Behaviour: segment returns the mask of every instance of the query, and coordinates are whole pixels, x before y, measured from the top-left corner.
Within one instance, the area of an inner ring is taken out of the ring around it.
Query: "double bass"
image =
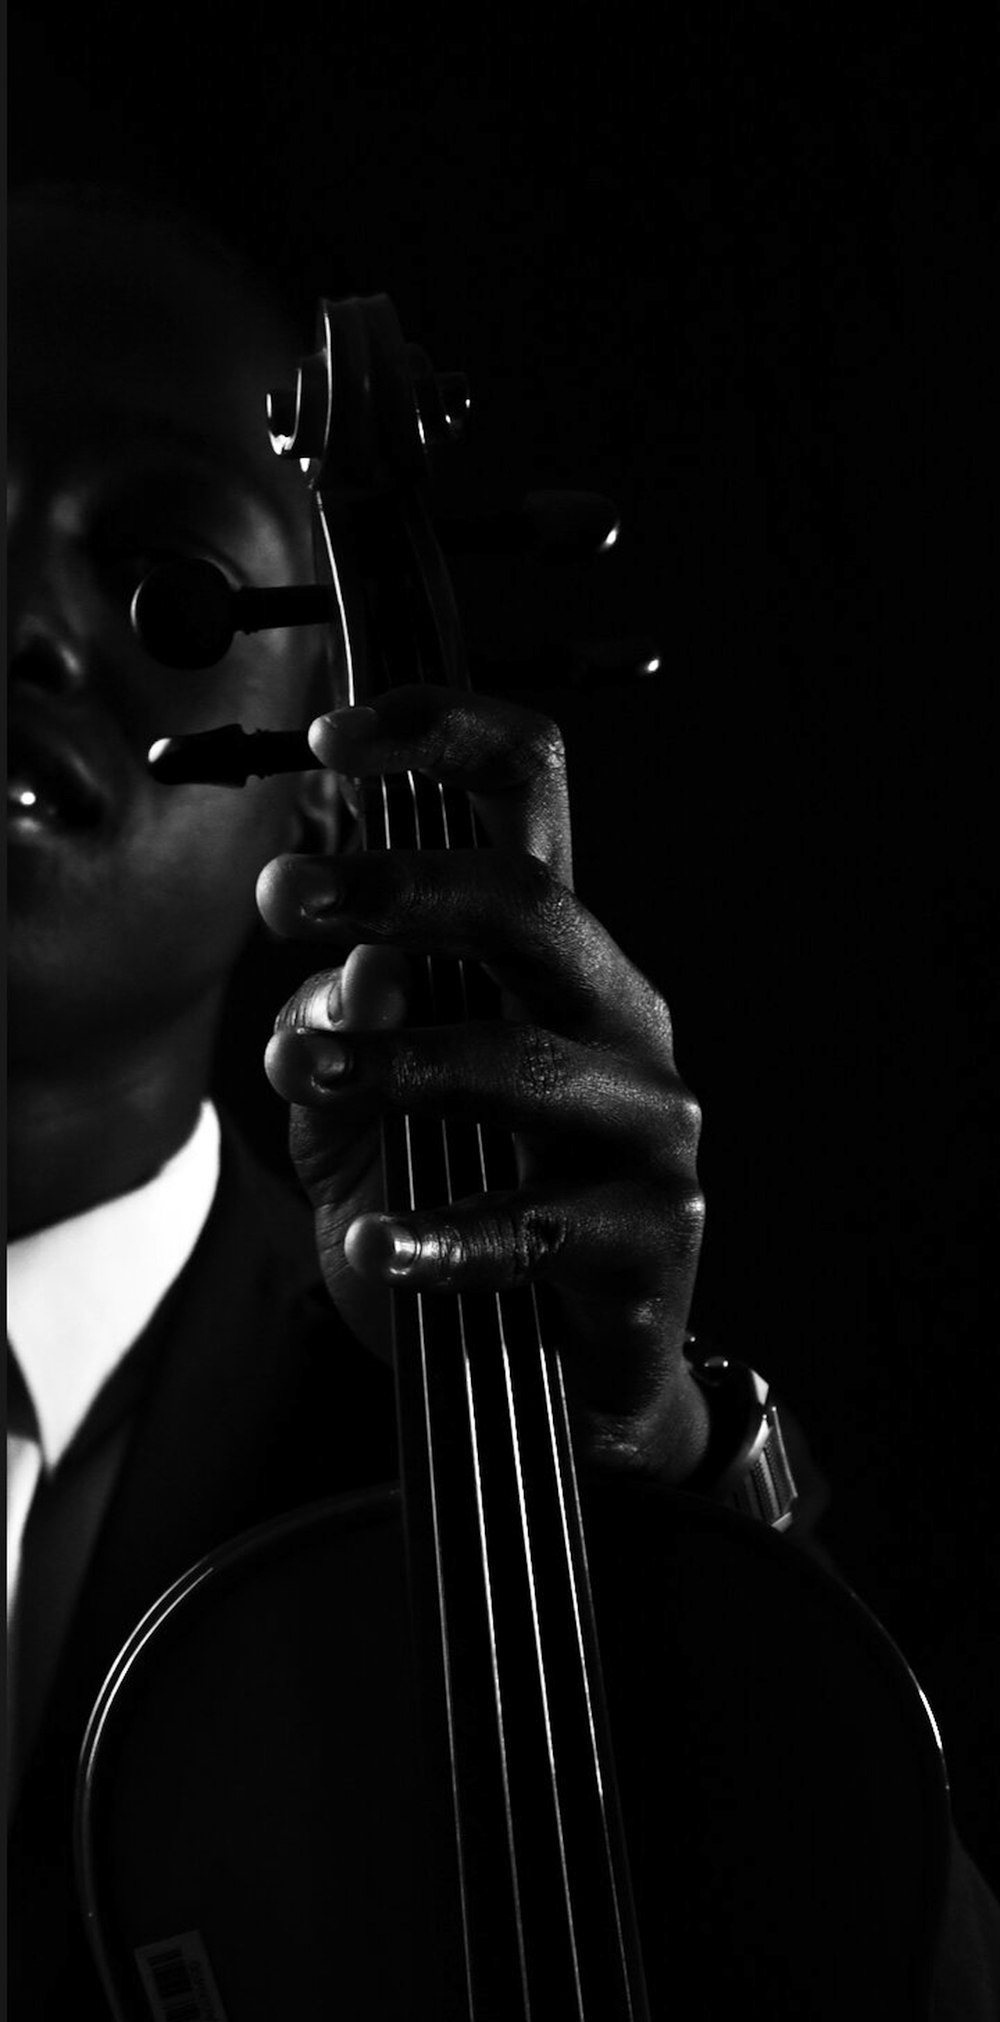
[[[211,1553],[154,1605],[119,1656],[94,1709],[84,1745],[77,1796],[77,1869],[92,1950],[115,2022],[331,2022],[339,2016],[486,2022],[711,2022],[742,2012],[799,2022],[926,2016],[947,1873],[948,1793],[936,1728],[903,1658],[857,1596],[777,1532],[704,1496],[578,1476],[558,1341],[531,1285],[505,1293],[392,1294],[400,1482],[296,1511]],[[134,617],[152,651],[177,665],[211,664],[239,629],[331,619],[348,703],[362,706],[399,685],[464,686],[466,657],[427,476],[432,452],[462,430],[465,385],[404,342],[390,301],[382,296],[319,305],[317,348],[269,413],[275,451],[298,458],[315,505],[317,584],[235,594],[206,563],[156,571],[137,595]],[[382,1131],[386,1205],[405,1211],[516,1185],[518,1148],[479,1118],[388,1117]],[[410,772],[362,788],[367,848],[469,849],[483,842],[466,797]],[[229,779],[315,763],[304,736],[229,728],[163,743],[150,758],[161,779]],[[471,962],[415,961],[413,1021],[441,1025],[497,1013],[495,984]],[[548,514],[544,500],[491,529],[500,538],[610,537],[599,501]]]

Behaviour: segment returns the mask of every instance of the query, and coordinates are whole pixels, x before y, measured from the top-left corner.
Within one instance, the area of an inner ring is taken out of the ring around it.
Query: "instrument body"
[[[221,1551],[164,1598],[122,1655],[90,1722],[79,1786],[79,1865],[93,1946],[116,2017],[255,2022],[278,2015],[439,2015],[443,2022],[642,2022],[645,2016],[719,2017],[738,2003],[788,2018],[925,2015],[947,1853],[947,1799],[937,1738],[905,1665],[861,1605],[781,1538],[690,1497],[595,1487],[583,1527],[559,1356],[530,1291],[394,1300],[402,1492],[321,1506]],[[461,633],[422,488],[426,444],[455,432],[461,389],[403,344],[389,303],[321,305],[319,351],[304,365],[294,401],[272,407],[272,438],[309,471],[316,499],[319,570],[341,622],[336,644],[346,701],[363,703],[400,684],[464,685]],[[386,1203],[403,1211],[517,1184],[516,1149],[471,1118],[416,1129],[406,1117],[385,1125]],[[467,798],[409,774],[364,793],[368,847],[471,848],[480,838]],[[413,1022],[443,1025],[496,1012],[495,992],[479,970],[425,959],[415,967]],[[173,1940],[195,1930],[218,1989],[199,1992]],[[151,1958],[160,1957],[189,2008],[156,2007]]]
[[[465,2015],[460,1949],[415,1766],[418,1735],[398,1490],[317,1506],[226,1547],[166,1595],[123,1653],[94,1714],[85,1754],[80,1824],[88,1912],[116,2022],[150,2022],[135,1952],[169,1953],[180,1935],[198,1932],[226,2022],[321,2022],[340,2014],[391,2018]],[[947,1850],[947,1799],[934,1730],[903,1660],[863,1605],[803,1553],[763,1527],[690,1497],[596,1490],[586,1507],[588,1548],[651,2014],[699,2022],[741,2012],[803,2022],[925,2017]]]

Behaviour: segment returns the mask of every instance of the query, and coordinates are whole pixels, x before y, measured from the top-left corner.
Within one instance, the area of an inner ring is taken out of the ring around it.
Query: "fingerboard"
[[[446,1849],[443,1917],[458,1905],[452,1988],[476,2022],[563,2016],[596,2022],[636,2022],[647,2014],[604,1705],[566,1400],[557,1347],[543,1340],[535,1291],[528,1285],[509,1292],[394,1293],[394,1346],[404,1506],[417,1664],[427,1739],[428,1791],[439,1841]],[[460,638],[447,583],[429,530],[391,499],[326,530],[326,565],[339,579],[342,607],[367,609],[362,654],[347,645],[350,702],[370,702],[386,689],[427,681],[465,684]],[[465,1115],[442,1121],[406,1116],[386,1119],[383,1131],[386,1206],[402,1214],[486,1194],[502,1198],[517,1185],[512,1138]],[[364,842],[369,849],[467,850],[481,845],[468,797],[415,772],[382,779],[363,791]],[[499,993],[478,965],[436,956],[416,959],[410,1023],[443,1027],[500,1015]]]

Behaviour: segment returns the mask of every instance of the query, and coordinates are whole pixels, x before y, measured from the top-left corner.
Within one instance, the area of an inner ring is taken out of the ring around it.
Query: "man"
[[[37,195],[15,205],[10,230],[13,278],[9,667],[11,1416],[14,1883],[11,1930],[15,2016],[102,2013],[69,1903],[69,1799],[83,1725],[106,1671],[132,1626],[172,1579],[225,1536],[318,1495],[386,1478],[394,1465],[384,1323],[387,1283],[451,1290],[538,1281],[556,1306],[584,1464],[668,1486],[710,1486],[729,1456],[684,1351],[703,1217],[695,1163],[699,1113],[675,1072],[667,1008],[573,896],[565,774],[553,727],[504,703],[397,691],[369,714],[324,713],[310,735],[326,769],[231,791],[157,785],[145,764],[153,741],[233,720],[296,728],[328,707],[308,632],[245,638],[207,675],[170,672],[145,653],[128,622],[131,593],[157,558],[208,557],[238,586],[304,581],[311,569],[300,472],[272,457],[261,420],[266,389],[286,382],[295,359],[282,318],[217,248],[129,206]],[[314,1207],[319,1263],[342,1325],[330,1321],[325,1354],[299,1318],[316,1270],[312,1238],[205,1103],[213,1049],[228,979],[254,919],[255,889],[267,925],[315,946],[323,979],[278,1016],[266,1072],[293,1109],[299,1172]],[[468,1104],[514,1131],[524,1149],[522,1186],[508,1196],[388,1220],[375,1207],[379,1121],[385,1108],[446,1115]],[[353,852],[349,780],[412,768],[468,791],[495,849],[451,862]],[[408,1028],[403,952],[454,951],[485,962],[503,985],[513,1018],[436,1037]]]

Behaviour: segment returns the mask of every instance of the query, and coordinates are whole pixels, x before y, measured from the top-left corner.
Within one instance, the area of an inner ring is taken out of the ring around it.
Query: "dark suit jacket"
[[[51,1691],[16,1800],[9,1845],[9,2012],[12,2022],[84,2022],[107,2014],[85,1946],[73,1881],[71,1822],[76,1768],[89,1711],[117,1654],[139,1619],[169,1585],[208,1551],[245,1528],[324,1496],[393,1479],[396,1471],[392,1375],[361,1348],[337,1319],[318,1281],[311,1216],[225,1132],[219,1193],[196,1251],[130,1358],[144,1378],[131,1438],[70,1623]]]
[[[106,2022],[107,2011],[87,1949],[72,1870],[72,1815],[76,1769],[88,1716],[114,1660],[143,1614],[195,1561],[242,1530],[313,1500],[394,1479],[396,1456],[391,1374],[360,1347],[335,1316],[317,1276],[311,1215],[225,1131],[219,1193],[195,1253],[128,1360],[139,1393],[129,1445],[78,1597],[14,1811],[9,1852],[9,2014],[12,2022]],[[956,1840],[937,2017],[942,2022],[988,2022],[1000,2004],[1000,1921],[992,1898]],[[808,1476],[809,1461],[795,1434],[791,1460],[798,1475]],[[822,1507],[822,1484],[813,1484],[806,1507]]]

